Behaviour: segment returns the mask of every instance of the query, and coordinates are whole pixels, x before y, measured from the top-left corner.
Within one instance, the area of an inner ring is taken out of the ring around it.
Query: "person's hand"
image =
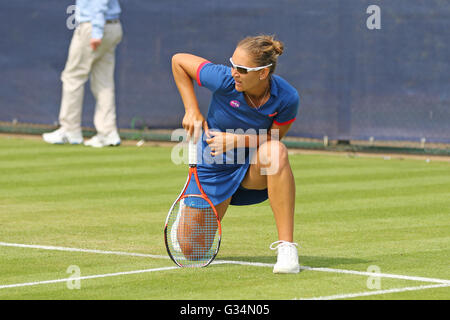
[[[238,136],[233,133],[222,132],[218,131],[213,131],[213,130],[209,132],[210,138],[206,140],[211,150],[211,155],[216,156],[226,152],[235,148],[237,143]]]
[[[188,136],[188,140],[192,137],[194,138],[194,142],[196,143],[201,135],[201,131],[202,127],[203,129],[209,138],[209,131],[207,123],[205,119],[201,113],[199,112],[186,112],[184,117],[182,123],[183,128],[186,130]]]
[[[93,51],[97,50],[97,48],[101,45],[102,39],[91,39],[90,41],[90,45]]]

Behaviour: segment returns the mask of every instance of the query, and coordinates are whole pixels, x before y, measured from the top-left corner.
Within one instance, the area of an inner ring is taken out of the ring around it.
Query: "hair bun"
[[[284,51],[284,46],[282,42],[275,40],[273,40],[273,47],[274,49],[277,54],[278,55],[282,55]]]

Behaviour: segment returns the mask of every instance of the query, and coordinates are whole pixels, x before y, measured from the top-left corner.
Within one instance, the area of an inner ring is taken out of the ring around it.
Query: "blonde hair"
[[[250,36],[243,39],[238,43],[237,47],[247,50],[254,60],[259,66],[263,66],[267,65],[272,64],[270,68],[270,74],[274,73],[276,66],[278,57],[283,54],[284,49],[284,45],[281,41],[275,40],[275,37],[271,35],[259,35],[257,36]]]

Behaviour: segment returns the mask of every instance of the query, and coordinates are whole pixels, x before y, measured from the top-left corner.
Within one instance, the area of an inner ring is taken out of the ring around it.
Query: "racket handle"
[[[192,137],[190,137],[188,147],[189,161],[189,165],[197,165],[197,148],[195,143],[194,142],[194,138]]]

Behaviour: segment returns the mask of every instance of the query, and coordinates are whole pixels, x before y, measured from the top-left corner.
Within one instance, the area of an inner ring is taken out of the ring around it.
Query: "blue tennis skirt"
[[[220,163],[211,163],[211,161],[203,161],[197,165],[197,170],[200,183],[204,191],[213,204],[217,205],[231,197],[230,205],[250,205],[259,203],[268,199],[268,193],[267,189],[261,190],[253,190],[242,187],[241,184],[250,166],[249,159],[250,153],[246,151],[246,158],[244,163],[239,164],[235,162],[227,163],[226,156],[231,156],[224,154]],[[201,194],[195,182],[192,178],[185,194]],[[187,199],[186,205],[199,208],[207,204],[205,201],[195,200],[193,200]],[[201,151],[209,147],[204,145],[199,147],[200,154],[208,154],[208,149],[206,153]]]
[[[268,199],[268,190],[266,189],[261,190],[247,189],[240,185],[232,196],[231,200],[230,205],[242,206],[256,204],[264,201]],[[209,205],[206,201],[199,197],[191,197],[186,199],[185,204],[190,207],[200,209],[209,207]],[[185,194],[200,194],[192,190],[197,189],[198,188],[190,187]],[[221,202],[216,203],[212,202],[215,206]]]

